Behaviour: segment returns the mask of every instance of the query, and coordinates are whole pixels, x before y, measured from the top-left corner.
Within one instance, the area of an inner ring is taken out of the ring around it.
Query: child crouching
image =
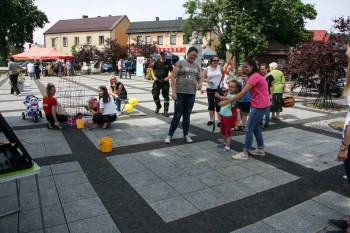
[[[232,130],[231,132],[232,126],[234,121],[231,109],[235,106],[236,102],[233,102],[229,104],[221,107],[220,112],[220,131],[224,138],[224,143],[218,145],[218,152],[221,153],[225,153],[230,152],[230,147],[232,135]],[[230,80],[228,83],[228,94],[225,96],[220,96],[219,93],[215,93],[215,97],[222,99],[220,100],[225,100],[229,99],[233,97],[238,93],[240,92],[241,86],[239,82],[235,80]]]

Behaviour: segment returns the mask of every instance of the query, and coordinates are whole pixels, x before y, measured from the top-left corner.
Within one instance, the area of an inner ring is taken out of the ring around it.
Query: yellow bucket
[[[101,137],[99,141],[100,147],[100,151],[103,152],[111,152],[112,150],[112,138],[104,137],[102,139]]]
[[[79,129],[83,129],[84,127],[84,120],[82,119],[76,119],[76,127]]]

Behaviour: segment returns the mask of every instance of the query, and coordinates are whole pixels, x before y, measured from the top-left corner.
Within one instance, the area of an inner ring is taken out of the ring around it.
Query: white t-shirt
[[[213,83],[208,83],[208,88],[211,89],[217,89],[218,86],[221,80],[222,75],[221,70],[221,68],[218,64],[216,68],[214,71],[212,71],[210,66],[207,67],[207,78]]]
[[[28,63],[27,66],[27,71],[30,73],[34,73],[34,64],[32,63]]]
[[[115,104],[113,96],[109,95],[110,101],[106,103],[104,103],[102,98],[99,100],[100,108],[103,108],[103,112],[102,115],[107,115],[116,114],[117,112],[116,108],[116,104]]]

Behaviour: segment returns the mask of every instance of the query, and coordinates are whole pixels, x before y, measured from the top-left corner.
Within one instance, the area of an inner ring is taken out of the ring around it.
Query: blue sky
[[[43,33],[53,25],[60,19],[73,19],[82,17],[82,15],[87,15],[90,17],[114,15],[127,15],[131,22],[142,21],[151,21],[158,17],[162,20],[172,20],[181,17],[186,18],[182,5],[187,1],[185,0],[174,0],[170,1],[150,0],[126,0],[122,1],[114,0],[102,0],[98,1],[94,0],[64,0],[58,1],[40,0],[36,0],[35,3],[41,11],[45,12],[49,19],[50,23],[46,24],[44,28],[35,30],[34,35],[34,42],[41,44],[45,43]],[[306,27],[308,29],[323,29],[327,30],[331,29],[332,23],[331,19],[340,16],[350,16],[350,0],[336,0],[332,1],[328,0],[301,0],[305,3],[315,4],[316,9],[318,13],[316,20],[307,22]]]

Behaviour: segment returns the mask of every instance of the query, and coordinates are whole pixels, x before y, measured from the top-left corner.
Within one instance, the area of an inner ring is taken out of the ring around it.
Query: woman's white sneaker
[[[249,159],[249,156],[245,154],[242,152],[241,152],[237,154],[232,156],[232,159],[241,160],[245,160]]]
[[[189,137],[191,136],[186,135],[184,138],[187,143],[191,143],[194,141]]]
[[[171,141],[172,137],[168,135],[168,137],[167,135],[164,142],[167,144],[171,143]]]

